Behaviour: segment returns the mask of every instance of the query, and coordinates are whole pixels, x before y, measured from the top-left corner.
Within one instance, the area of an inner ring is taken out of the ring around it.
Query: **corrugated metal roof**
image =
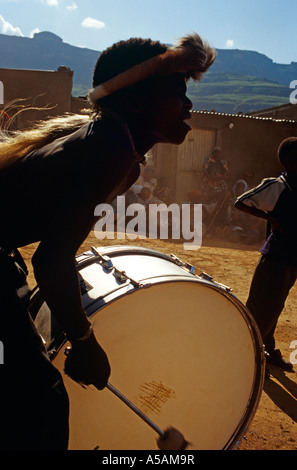
[[[297,123],[297,120],[283,119],[276,119],[271,117],[267,117],[251,115],[243,114],[241,113],[235,114],[218,112],[214,111],[207,111],[205,110],[201,111],[197,110],[193,110],[192,113],[193,114],[220,116],[225,117],[241,119],[249,119],[254,120],[269,121],[279,123]]]

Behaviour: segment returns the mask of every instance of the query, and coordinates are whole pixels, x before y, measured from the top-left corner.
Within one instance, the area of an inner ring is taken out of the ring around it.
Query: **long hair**
[[[90,120],[90,115],[70,114],[66,114],[55,118],[50,118],[47,120],[37,122],[31,129],[22,131],[10,132],[8,128],[0,130],[0,170],[11,164],[18,159],[35,150],[40,148],[61,137],[63,137],[72,133]]]

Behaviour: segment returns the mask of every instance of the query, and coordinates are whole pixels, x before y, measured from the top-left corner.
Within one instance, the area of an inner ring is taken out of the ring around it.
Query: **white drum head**
[[[256,360],[260,346],[249,324],[249,320],[239,309],[235,302],[222,292],[202,282],[173,280],[138,289],[114,300],[101,309],[91,317],[97,339],[108,355],[112,371],[109,382],[122,393],[163,430],[170,426],[177,428],[192,445],[189,449],[212,450],[232,447],[253,414],[260,394],[255,388],[259,387]],[[132,411],[108,390],[99,391],[91,387],[84,389],[64,375],[64,381],[70,397],[70,449],[82,449],[117,450],[130,449],[157,450],[156,433]],[[65,343],[53,362],[63,374]]]

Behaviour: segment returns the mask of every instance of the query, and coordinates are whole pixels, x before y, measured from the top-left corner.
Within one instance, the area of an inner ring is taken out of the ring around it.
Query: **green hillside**
[[[214,110],[218,112],[234,113],[241,112],[245,113],[289,103],[290,90],[287,86],[268,80],[246,75],[223,73],[212,73],[210,72],[203,77],[203,81],[196,85],[191,81],[188,85],[188,97],[193,101],[193,109],[198,110]]]

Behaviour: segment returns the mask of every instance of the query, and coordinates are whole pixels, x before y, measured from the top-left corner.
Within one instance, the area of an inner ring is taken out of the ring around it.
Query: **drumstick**
[[[164,438],[165,434],[163,431],[140,410],[130,401],[120,392],[113,386],[109,383],[107,383],[107,388],[112,392],[119,398],[131,409],[153,429],[160,435],[160,437]]]
[[[185,440],[183,435],[179,431],[172,427],[169,428],[165,431],[163,431],[139,409],[111,384],[108,382],[106,387],[120,399],[132,410],[144,421],[153,429],[158,433],[160,437],[157,441],[158,446],[160,450],[184,450],[189,443]]]

